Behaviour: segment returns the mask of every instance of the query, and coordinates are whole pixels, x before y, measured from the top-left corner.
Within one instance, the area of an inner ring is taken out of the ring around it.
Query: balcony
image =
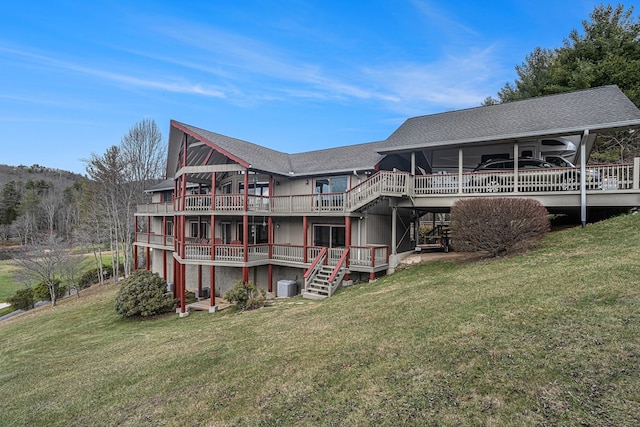
[[[174,214],[174,207],[173,202],[161,202],[159,203],[154,203],[138,204],[136,213],[140,215],[155,215]]]
[[[508,170],[420,175],[413,176],[406,172],[380,171],[358,185],[343,193],[265,196],[237,194],[215,194],[187,195],[183,198],[177,198],[175,207],[185,205],[182,214],[242,214],[247,212],[265,215],[300,215],[311,214],[338,215],[361,210],[381,197],[394,197],[403,200],[404,205],[450,207],[454,199],[471,195],[487,196],[509,194],[517,194],[521,197],[552,196],[558,199],[555,203],[568,203],[557,196],[580,194],[580,168],[552,168],[546,169],[521,169],[516,172]],[[624,164],[588,166],[586,172],[586,189],[601,204],[614,193],[640,193],[640,158],[636,158],[633,164]],[[138,204],[137,215],[164,215],[174,213],[173,203]],[[445,203],[434,199],[425,204],[427,200],[448,195],[451,200]]]
[[[153,233],[137,232],[135,238],[135,243],[144,246],[155,246],[167,248],[174,248],[174,237],[170,235],[165,235]]]
[[[314,260],[323,248],[316,246],[308,246],[284,244],[272,244],[270,252],[268,244],[247,245],[246,265],[261,265],[272,264],[289,266],[306,267]],[[184,242],[184,256],[183,260],[188,261],[204,262],[209,265],[245,266],[245,249],[243,245],[233,244],[211,244],[207,239],[198,241]],[[381,245],[373,246],[352,246],[350,252],[350,268],[354,271],[377,271],[387,268],[389,260],[389,247]],[[344,248],[329,248],[327,260],[328,265],[336,265],[343,253]],[[182,244],[177,242],[176,254],[181,254]]]

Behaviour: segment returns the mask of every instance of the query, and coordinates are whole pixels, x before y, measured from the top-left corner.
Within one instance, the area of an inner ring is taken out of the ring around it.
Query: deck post
[[[351,240],[352,226],[351,217],[346,215],[345,220],[345,245],[348,251],[351,247]],[[350,264],[350,253],[346,260],[346,268],[348,269]],[[349,280],[350,276],[348,273],[345,276],[345,280]]]
[[[513,192],[516,193],[518,192],[518,187],[519,187],[518,183],[519,179],[519,147],[517,142],[515,142],[513,147],[514,171],[514,185]]]
[[[391,232],[392,236],[391,241],[392,239],[392,255],[395,257],[397,254],[397,206],[393,206],[392,209],[392,222],[391,226],[392,228]]]
[[[307,215],[302,217],[303,223],[303,261],[305,264],[308,263],[307,249],[308,243],[307,231],[308,225],[308,219]]]
[[[640,189],[640,157],[634,157],[633,168],[633,189],[636,190]]]
[[[151,270],[151,262],[150,258],[151,254],[151,249],[148,245],[145,249],[145,269],[149,271]]]
[[[583,228],[586,227],[587,219],[586,175],[586,146],[587,140],[589,136],[589,130],[585,129],[582,137],[580,143],[580,194],[581,216],[581,223]]]
[[[411,154],[411,175],[414,176],[415,176],[416,172],[416,158],[415,151],[412,151]]]
[[[212,313],[217,311],[218,309],[215,298],[215,266],[210,266],[210,304],[209,313]]]
[[[133,267],[134,271],[137,271],[138,269],[138,246],[134,244],[133,249],[134,252],[133,257],[134,264]]]
[[[186,310],[186,264],[180,264],[180,272],[181,270],[180,279],[180,312],[179,316],[184,317],[188,316],[188,312]]]
[[[163,274],[162,276],[165,281],[168,279],[167,274],[167,250],[166,252],[163,248],[162,252],[163,264],[162,269],[163,267]]]
[[[462,148],[459,148],[458,151],[458,193],[461,194],[463,193],[463,152]]]
[[[268,245],[268,257],[269,261],[268,268],[268,288],[269,292],[273,292],[273,263],[272,265],[273,251],[274,236],[273,229],[273,221],[271,216],[270,216],[267,223]]]

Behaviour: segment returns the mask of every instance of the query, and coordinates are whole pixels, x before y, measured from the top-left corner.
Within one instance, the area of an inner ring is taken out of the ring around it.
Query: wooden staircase
[[[309,299],[324,299],[330,297],[340,286],[345,275],[349,272],[346,266],[346,262],[350,250],[346,249],[336,265],[329,265],[325,264],[327,257],[327,248],[324,248],[314,260],[309,268],[305,273],[304,280],[304,288],[302,291],[302,297]]]
[[[323,265],[312,279],[306,286],[302,293],[304,298],[313,299],[324,299],[330,296],[332,285],[328,280],[333,272],[333,267],[329,266]]]

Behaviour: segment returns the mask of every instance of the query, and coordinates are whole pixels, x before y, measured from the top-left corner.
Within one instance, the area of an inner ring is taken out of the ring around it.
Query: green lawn
[[[16,291],[22,287],[20,283],[16,281],[13,275],[16,269],[15,265],[11,261],[5,260],[0,260],[0,302],[6,301],[6,299],[14,295]]]
[[[521,256],[490,261],[436,262],[404,269],[372,283],[341,290],[329,300],[315,302],[294,298],[260,310],[243,313],[226,310],[213,315],[199,311],[181,319],[174,314],[146,321],[124,321],[112,309],[117,287],[93,287],[53,308],[46,307],[0,323],[0,424],[15,426],[47,425],[74,426],[103,425],[137,426],[176,425],[360,425],[393,426],[405,425],[520,426],[555,425],[632,426],[640,424],[640,234],[640,216],[626,216],[589,226],[551,234],[536,250]]]
[[[10,297],[14,295],[17,290],[22,288],[24,286],[16,279],[15,275],[17,268],[11,260],[0,260],[0,302],[6,301]],[[95,259],[93,253],[87,253],[84,251],[76,255],[78,256],[83,256],[82,270],[85,270],[95,268]],[[107,251],[102,253],[103,263],[110,265],[113,258],[111,253]]]

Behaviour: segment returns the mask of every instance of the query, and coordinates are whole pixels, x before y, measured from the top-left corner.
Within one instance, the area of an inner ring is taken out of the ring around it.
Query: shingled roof
[[[481,142],[494,142],[575,134],[580,134],[587,129],[592,133],[607,130],[640,126],[640,111],[624,94],[617,86],[604,86],[596,88],[573,92],[534,98],[520,101],[416,117],[408,119],[386,140],[385,147],[380,151],[385,153],[441,146],[450,146]]]
[[[442,146],[456,146],[480,142],[505,142],[530,139],[581,134],[586,130],[595,133],[603,131],[640,127],[640,111],[616,85],[596,88],[507,103],[416,117],[408,119],[385,141],[365,143],[294,154],[289,154],[178,122],[172,120],[167,168],[168,176],[172,176],[178,166],[177,162],[180,138],[183,132],[208,146],[193,155],[195,160],[201,161],[212,147],[231,161],[235,161],[255,170],[290,176],[348,173],[354,170],[373,169],[388,153],[432,148]]]
[[[270,149],[256,144],[212,132],[193,126],[178,122],[172,120],[172,132],[179,131],[172,136],[174,140],[180,133],[185,131],[194,138],[223,153],[227,153],[236,159],[256,170],[290,176],[301,176],[319,174],[350,173],[354,170],[360,170],[373,169],[384,156],[378,153],[379,149],[383,147],[384,142],[376,142],[352,145],[294,154],[289,154]],[[177,161],[179,145],[177,139],[170,146],[168,164],[177,169]],[[169,175],[173,175],[169,169]]]

